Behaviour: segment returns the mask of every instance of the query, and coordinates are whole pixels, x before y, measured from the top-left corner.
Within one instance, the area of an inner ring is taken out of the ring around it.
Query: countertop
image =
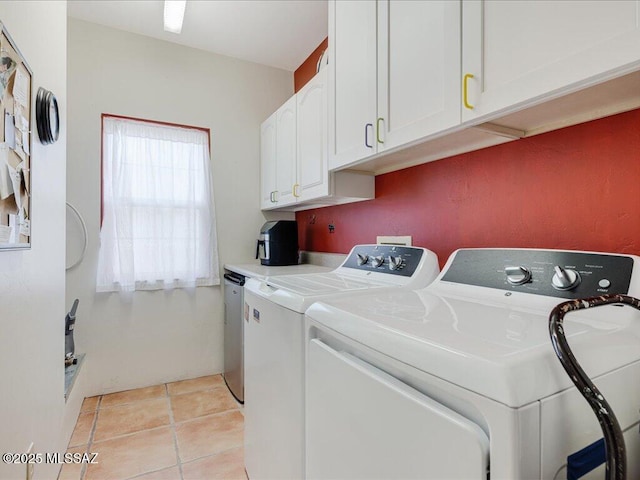
[[[333,267],[322,266],[311,264],[304,264],[285,266],[265,266],[258,263],[253,263],[249,264],[225,264],[224,269],[249,277],[261,279],[268,276],[285,275],[305,274],[312,273],[321,273],[334,270]]]

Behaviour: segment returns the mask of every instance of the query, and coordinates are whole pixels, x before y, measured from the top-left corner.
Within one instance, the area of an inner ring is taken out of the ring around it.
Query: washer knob
[[[377,267],[381,266],[384,262],[384,257],[382,256],[374,256],[376,257],[372,257],[372,266],[377,268]]]
[[[568,269],[564,269],[559,266],[555,266],[554,269],[555,273],[552,278],[552,286],[559,290],[570,290],[574,288],[581,283],[581,279],[578,273],[574,270]]]
[[[365,264],[368,262],[368,258],[369,258],[367,254],[362,254],[358,253],[357,256],[357,265],[360,266]]]
[[[388,261],[389,269],[393,271],[393,270],[397,270],[401,268],[404,264],[404,261],[401,256],[389,256]]]
[[[508,282],[513,285],[521,285],[526,283],[531,280],[531,273],[529,269],[523,266],[509,266],[505,268],[505,272]]]

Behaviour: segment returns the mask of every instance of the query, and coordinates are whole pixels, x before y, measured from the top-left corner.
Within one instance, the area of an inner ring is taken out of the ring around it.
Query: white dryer
[[[637,297],[640,293],[640,258],[636,256],[564,251],[520,249],[469,249],[454,251],[437,280],[420,291],[387,291],[361,297],[333,299],[313,304],[306,312],[306,478],[374,479],[378,478],[548,480],[571,478],[604,479],[602,438],[599,422],[562,367],[552,347],[549,332],[549,313],[559,302],[617,292]],[[640,311],[621,305],[587,309],[566,315],[563,329],[576,357],[610,403],[623,431],[627,448],[628,478],[640,478]]]
[[[401,288],[422,288],[435,279],[440,271],[436,255],[425,248],[382,245],[359,245],[354,247],[341,266],[327,273],[271,277],[261,280],[249,279],[245,285],[245,409],[245,467],[250,479],[299,479],[304,477],[304,311],[314,302],[321,299],[345,297],[353,298],[370,292]]]

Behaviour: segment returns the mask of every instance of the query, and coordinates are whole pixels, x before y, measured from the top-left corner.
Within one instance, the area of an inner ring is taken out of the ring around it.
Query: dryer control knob
[[[390,270],[397,270],[403,267],[404,265],[404,261],[401,256],[389,256],[388,261],[388,265]]]
[[[526,283],[531,280],[531,273],[529,269],[523,266],[509,266],[505,268],[505,272],[508,282],[513,285],[521,285]]]
[[[381,266],[384,262],[384,257],[382,256],[376,256],[372,258],[372,265],[373,267],[377,267]]]
[[[357,256],[357,265],[359,266],[363,265],[367,263],[369,258],[367,254],[362,254],[358,253]]]
[[[552,286],[559,290],[570,290],[574,288],[580,284],[581,279],[578,273],[574,270],[568,269],[564,269],[559,266],[555,266],[554,269],[555,273],[552,278]]]

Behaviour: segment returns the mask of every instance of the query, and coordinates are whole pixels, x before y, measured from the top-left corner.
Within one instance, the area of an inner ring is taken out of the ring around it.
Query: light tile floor
[[[221,376],[215,375],[99,396],[85,399],[67,451],[71,453],[98,453],[97,464],[64,464],[58,480],[212,480],[216,479],[235,480],[247,480],[244,468],[243,445],[244,418],[240,407],[229,392]]]

